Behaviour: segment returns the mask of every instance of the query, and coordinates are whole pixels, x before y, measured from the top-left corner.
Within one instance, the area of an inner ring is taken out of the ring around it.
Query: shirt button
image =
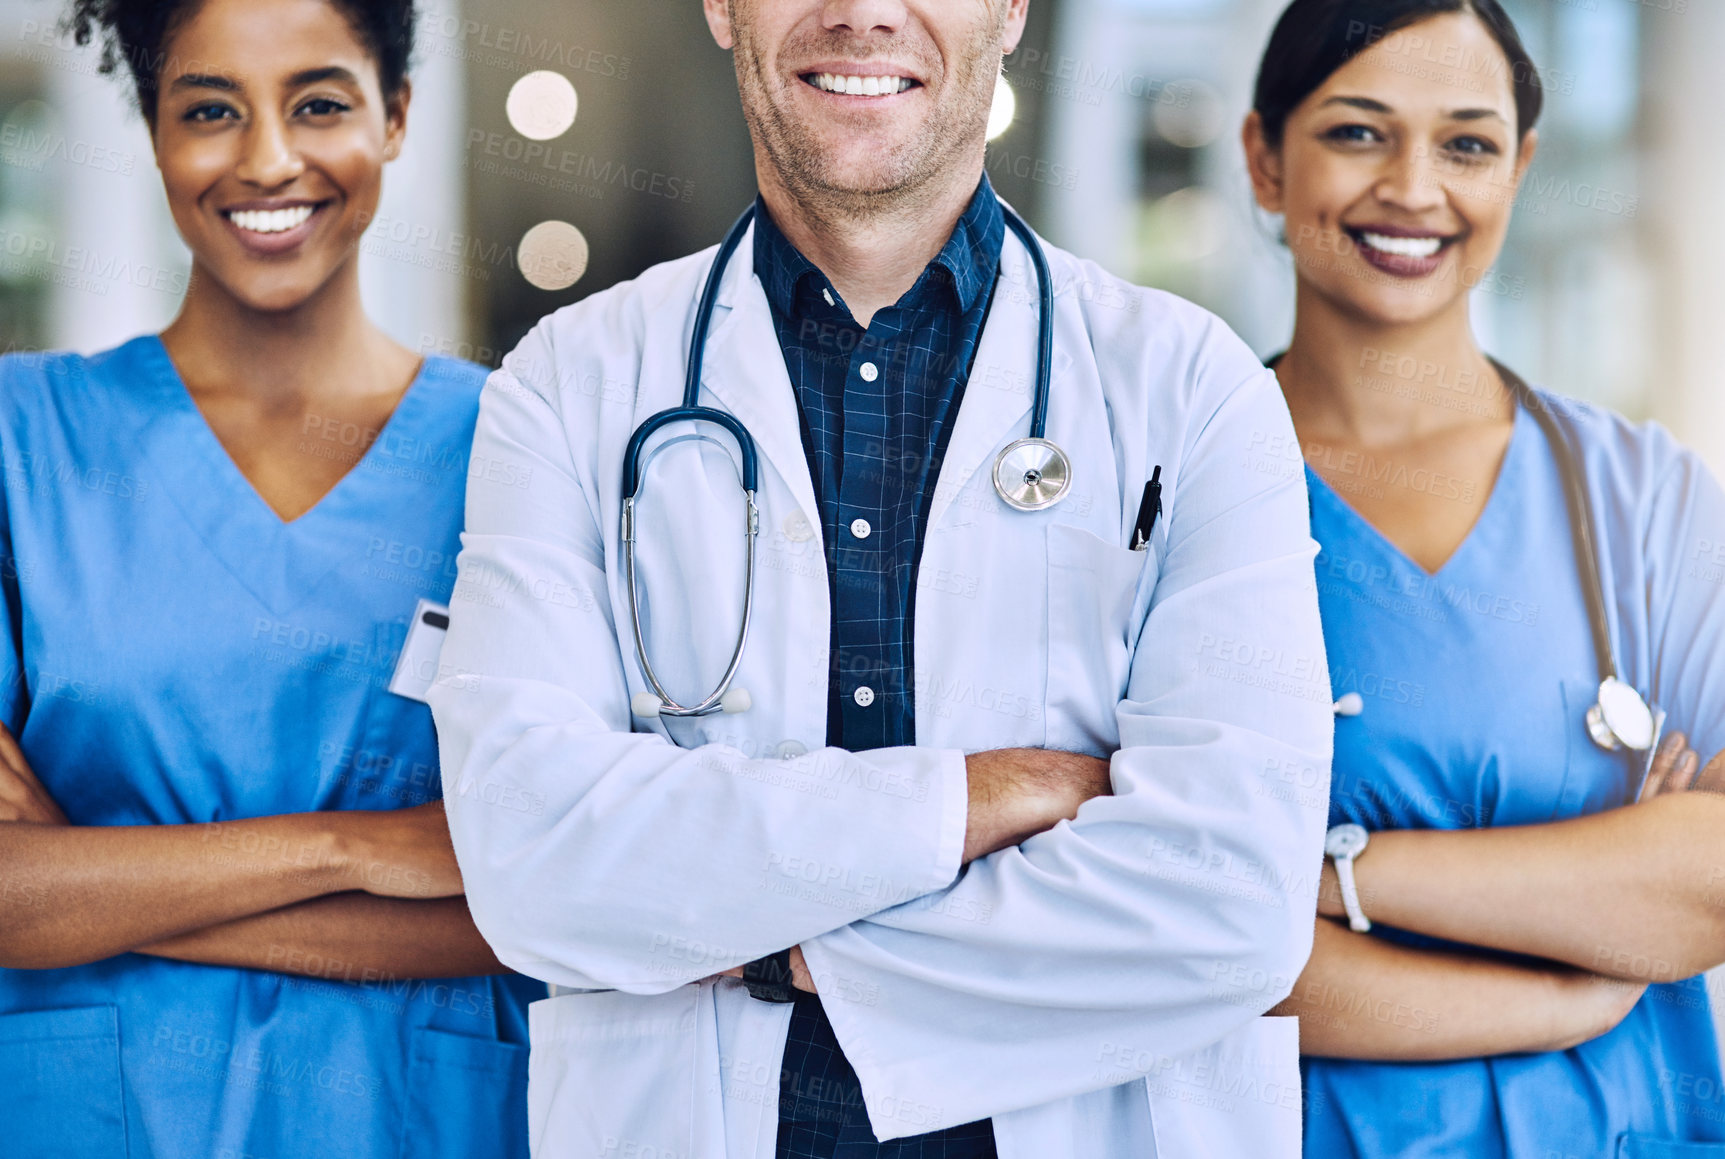
[[[879,376],[879,371],[877,366],[872,362],[864,362],[858,371],[865,382],[875,382]]]
[[[873,690],[867,686],[860,686],[854,691],[853,698],[858,707],[868,708],[874,702],[875,694]]]
[[[830,288],[823,287],[822,291],[823,297],[827,305],[832,306],[836,306],[836,302],[831,292]]]
[[[789,542],[800,543],[806,542],[813,538],[814,530],[810,521],[804,513],[799,510],[786,518],[783,525],[784,534]]]
[[[797,758],[806,754],[808,750],[801,742],[792,739],[783,741],[777,748],[777,755],[780,759],[789,760]]]
[[[872,527],[866,519],[858,518],[850,524],[851,534],[858,539],[867,539],[872,532]]]

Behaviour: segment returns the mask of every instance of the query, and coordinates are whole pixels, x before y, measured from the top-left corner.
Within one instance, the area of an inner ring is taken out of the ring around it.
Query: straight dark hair
[[[1287,121],[1296,108],[1350,60],[1396,32],[1433,17],[1455,13],[1470,13],[1479,19],[1505,54],[1517,109],[1519,139],[1535,126],[1544,102],[1540,75],[1516,28],[1498,0],[1293,0],[1280,18],[1265,49],[1256,84],[1253,107],[1260,117],[1266,139],[1272,147],[1280,147]]]

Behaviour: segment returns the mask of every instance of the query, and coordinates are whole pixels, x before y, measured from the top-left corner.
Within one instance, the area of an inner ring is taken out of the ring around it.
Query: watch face
[[[1344,824],[1332,828],[1327,835],[1325,845],[1325,854],[1333,858],[1356,857],[1367,845],[1369,834],[1362,826],[1355,824]]]

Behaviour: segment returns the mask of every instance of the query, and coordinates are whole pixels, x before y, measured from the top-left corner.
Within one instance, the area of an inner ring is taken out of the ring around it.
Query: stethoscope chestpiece
[[[1609,677],[1601,683],[1597,701],[1586,713],[1586,724],[1591,739],[1605,751],[1616,751],[1623,748],[1644,752],[1653,746],[1657,728],[1654,712],[1635,689],[1615,677]]]
[[[1028,512],[1046,509],[1058,504],[1071,488],[1071,464],[1065,453],[1049,439],[1032,437],[1017,440],[1005,447],[996,458],[993,475],[994,487],[1003,501],[1018,511]]]

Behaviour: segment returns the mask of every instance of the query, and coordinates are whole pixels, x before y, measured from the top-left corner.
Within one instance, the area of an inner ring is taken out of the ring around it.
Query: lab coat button
[[[776,751],[779,758],[785,760],[795,759],[806,754],[808,750],[801,742],[793,739],[781,742]]]
[[[813,527],[806,514],[799,510],[786,518],[783,524],[783,531],[788,541],[795,543],[801,543],[806,542],[813,538],[814,532]]]
[[[872,532],[872,526],[867,520],[859,518],[850,523],[850,530],[853,536],[858,539],[867,539]]]
[[[871,362],[864,362],[858,370],[863,380],[871,383],[877,380],[879,376],[879,370],[875,363]]]
[[[864,708],[870,707],[875,699],[875,692],[867,686],[860,686],[855,690],[853,697],[857,705]]]

